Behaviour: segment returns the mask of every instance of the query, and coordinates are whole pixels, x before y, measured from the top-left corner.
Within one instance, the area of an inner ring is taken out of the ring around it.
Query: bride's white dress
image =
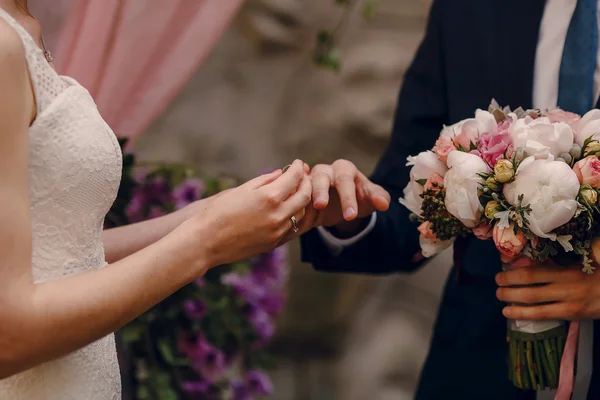
[[[106,264],[102,240],[103,221],[115,198],[120,181],[122,157],[118,142],[112,131],[100,116],[90,94],[73,79],[59,76],[46,61],[42,52],[28,33],[13,18],[0,8],[0,18],[13,27],[22,39],[37,103],[37,117],[29,131],[29,156],[30,202],[33,238],[32,267],[35,280],[39,282],[101,268]],[[63,358],[53,361],[4,380],[0,380],[0,400],[120,400],[121,384],[114,337],[110,335]]]

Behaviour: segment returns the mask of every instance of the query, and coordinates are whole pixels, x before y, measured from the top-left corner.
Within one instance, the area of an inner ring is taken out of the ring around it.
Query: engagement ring
[[[292,231],[295,233],[299,232],[299,228],[297,226],[297,221],[295,217],[296,216],[291,216],[293,217],[290,217],[292,224]]]

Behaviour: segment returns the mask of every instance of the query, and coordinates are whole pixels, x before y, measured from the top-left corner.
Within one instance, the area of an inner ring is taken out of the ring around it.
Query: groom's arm
[[[376,212],[372,219],[365,219],[362,224],[352,223],[362,229],[355,232],[357,236],[342,241],[326,237],[330,236],[315,229],[302,236],[302,261],[312,263],[317,270],[335,272],[386,273],[401,271],[410,271],[419,267],[420,261],[414,261],[414,256],[419,252],[419,243],[417,225],[409,221],[409,211],[397,202],[409,180],[409,169],[406,165],[407,157],[432,148],[444,123],[448,123],[442,39],[442,0],[435,0],[431,10],[426,34],[406,75],[399,98],[391,141],[384,155],[379,162],[371,179],[390,193],[391,203],[388,212]]]

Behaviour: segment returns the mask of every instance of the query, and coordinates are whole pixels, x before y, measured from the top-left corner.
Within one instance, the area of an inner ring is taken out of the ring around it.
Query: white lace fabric
[[[59,76],[47,62],[42,51],[28,33],[10,15],[0,8],[0,18],[13,27],[22,39],[37,104],[37,116],[29,131],[29,151],[30,205],[33,237],[32,248],[32,264],[34,280],[40,282],[101,268],[106,264],[102,239],[104,218],[115,199],[121,177],[122,156],[116,136],[101,117],[89,92],[71,78]],[[69,355],[0,381],[0,400],[121,400],[121,383],[114,338],[110,335]]]

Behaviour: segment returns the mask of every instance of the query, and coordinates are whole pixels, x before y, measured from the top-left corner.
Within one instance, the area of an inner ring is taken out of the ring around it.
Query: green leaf
[[[172,364],[175,359],[169,343],[168,343],[166,339],[162,338],[160,340],[159,338],[157,345],[160,352],[162,356],[165,360],[167,363]]]
[[[470,151],[474,150],[478,149],[477,148],[476,144],[472,141],[470,141]]]
[[[458,146],[458,150],[463,152],[467,152],[465,148],[460,144]]]
[[[415,181],[422,186],[424,186],[426,184],[427,180],[428,179],[420,179]]]
[[[367,0],[364,5],[363,8],[363,14],[364,18],[368,19],[372,18],[377,10],[379,4],[379,0]]]
[[[149,389],[144,385],[140,385],[137,390],[137,398],[140,400],[152,399],[151,398],[151,397]]]
[[[323,30],[318,33],[317,38],[317,43],[321,45],[324,45],[332,43],[332,40],[333,36],[331,32],[324,30]]]
[[[175,356],[171,347],[166,338],[162,338],[158,340],[157,345],[160,353],[166,363],[172,366],[178,366],[182,367],[184,366],[188,366],[189,364],[188,360],[183,358],[179,358]]]
[[[158,395],[160,400],[178,400],[178,397],[176,392],[170,388],[162,388],[158,390]]]
[[[121,339],[126,343],[130,343],[135,342],[140,340],[146,329],[144,325],[133,323],[135,324],[130,324],[125,326],[119,331],[119,335]]]

